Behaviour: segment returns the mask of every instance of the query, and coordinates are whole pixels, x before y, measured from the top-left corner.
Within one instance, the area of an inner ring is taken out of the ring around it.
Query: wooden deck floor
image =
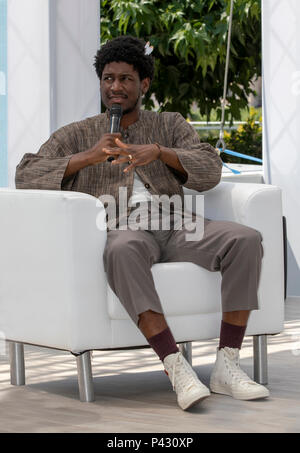
[[[238,401],[226,396],[214,395],[186,413],[177,406],[176,396],[171,387],[168,378],[162,371],[162,365],[150,349],[111,352],[94,352],[93,357],[93,369],[96,398],[95,403],[81,403],[78,399],[78,392],[75,360],[71,354],[29,346],[25,347],[27,386],[15,387],[10,385],[8,357],[2,354],[0,360],[0,432],[47,432],[90,433],[94,432],[113,433],[151,433],[254,432],[300,432],[300,300],[289,298],[286,304],[286,319],[284,333],[268,338],[269,366],[269,386],[271,397],[267,400],[261,400],[249,402]],[[201,380],[207,385],[215,358],[216,340],[193,343],[193,365]],[[252,337],[246,337],[241,354],[241,366],[252,377]]]

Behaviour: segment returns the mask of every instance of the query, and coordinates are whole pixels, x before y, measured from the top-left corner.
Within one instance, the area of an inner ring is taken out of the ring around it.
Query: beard
[[[136,108],[136,107],[138,104],[141,98],[142,94],[141,91],[139,95],[136,100],[136,101],[133,106],[128,108],[124,110],[123,111],[123,115],[133,112]]]

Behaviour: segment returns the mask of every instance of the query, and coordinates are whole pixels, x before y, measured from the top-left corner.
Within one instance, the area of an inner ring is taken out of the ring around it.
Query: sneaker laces
[[[252,381],[250,377],[240,368],[239,361],[239,356],[237,352],[227,350],[227,354],[224,354],[225,362],[228,366],[228,369],[234,381],[240,384],[256,384],[256,383]]]
[[[172,370],[172,375],[171,382],[174,391],[175,389],[175,385],[177,390],[180,390],[184,388],[188,389],[192,387],[195,383],[195,375],[193,370],[187,365],[183,356],[179,353],[173,363]],[[184,365],[179,367],[178,365]],[[176,378],[176,384],[175,381],[175,376]]]

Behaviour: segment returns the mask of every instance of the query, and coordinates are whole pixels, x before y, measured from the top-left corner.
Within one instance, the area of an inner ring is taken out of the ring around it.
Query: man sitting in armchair
[[[56,131],[36,154],[26,153],[16,170],[16,187],[23,189],[69,190],[88,193],[96,197],[111,195],[120,205],[119,192],[120,187],[127,188],[134,201],[148,207],[154,196],[166,195],[183,197],[183,186],[201,192],[211,189],[221,181],[222,162],[217,152],[211,145],[201,142],[196,131],[179,113],[167,112],[158,113],[141,109],[142,97],[149,90],[154,74],[154,61],[148,46],[142,40],[128,36],[123,36],[112,40],[101,47],[95,58],[96,72],[99,78],[102,101],[107,108],[106,112],[63,127]],[[103,258],[108,281],[110,286],[160,359],[177,395],[178,404],[184,411],[210,395],[210,391],[199,379],[197,375],[178,349],[171,331],[164,316],[164,311],[154,285],[151,268],[154,263],[184,261],[192,262],[210,271],[220,271],[222,276],[221,296],[223,316],[216,361],[210,380],[210,388],[212,392],[229,395],[237,399],[248,400],[267,397],[270,393],[265,387],[254,382],[239,368],[239,354],[251,310],[259,309],[257,296],[263,252],[261,233],[254,229],[234,222],[203,219],[204,231],[200,240],[186,241],[186,228],[176,229],[174,225],[174,213],[170,212],[171,222],[169,229],[153,229],[147,224],[146,228],[124,228],[124,219],[117,215],[115,228],[108,228],[106,245]],[[121,105],[122,113],[120,133],[110,133],[110,110],[113,104]],[[126,221],[132,212],[132,207],[127,207]]]

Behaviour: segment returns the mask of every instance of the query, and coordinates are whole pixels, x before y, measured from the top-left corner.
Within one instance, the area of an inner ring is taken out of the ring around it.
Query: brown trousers
[[[139,314],[149,310],[163,314],[163,309],[155,287],[151,271],[151,266],[156,263],[171,262],[192,262],[212,272],[220,271],[222,276],[221,293],[222,311],[227,312],[243,310],[254,310],[259,308],[257,294],[261,269],[261,262],[263,255],[262,236],[257,230],[234,222],[204,219],[204,235],[200,241],[185,241],[185,229],[168,231],[160,230],[155,231],[143,230],[112,230],[108,232],[107,241],[103,256],[104,266],[109,284],[111,288],[117,296],[134,322],[138,325]]]

